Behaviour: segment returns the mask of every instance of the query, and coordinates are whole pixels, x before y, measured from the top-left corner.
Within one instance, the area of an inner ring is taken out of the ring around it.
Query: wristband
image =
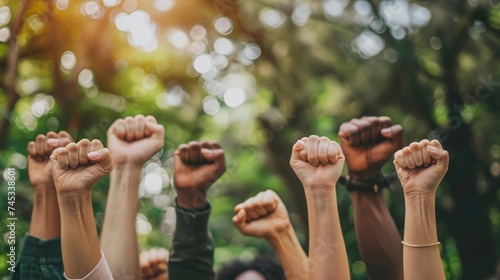
[[[384,174],[370,180],[364,181],[353,180],[349,175],[341,176],[338,181],[345,186],[346,190],[350,192],[353,191],[369,193],[373,193],[375,194],[380,192],[384,188],[391,188],[391,182],[395,181],[396,177],[394,173],[389,174]]]

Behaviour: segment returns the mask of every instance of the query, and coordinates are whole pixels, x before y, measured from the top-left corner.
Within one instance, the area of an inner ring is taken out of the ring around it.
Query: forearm
[[[424,195],[418,194],[405,196],[406,211],[405,218],[405,224],[404,241],[409,244],[414,245],[428,245],[438,243],[437,235],[435,213],[435,194]],[[434,279],[445,279],[444,272],[440,256],[439,245],[426,247],[416,248],[408,246],[403,246],[403,255],[404,275],[406,280],[421,279],[429,280]]]
[[[46,240],[50,239],[59,238],[61,234],[60,216],[57,195],[54,185],[50,186],[39,186],[35,187],[34,200],[29,233],[32,236],[37,238]]]
[[[59,193],[58,196],[59,206],[61,214],[61,239],[62,251],[65,274],[70,278],[82,278],[91,272],[97,265],[101,258],[96,227],[93,212],[91,200],[91,191],[81,191],[83,192]]]
[[[293,228],[290,226],[289,228],[268,238],[268,241],[277,254],[285,271],[286,279],[291,280],[303,280],[308,279],[308,259],[298,240]]]
[[[141,171],[141,167],[136,165],[128,165],[124,166],[118,166],[111,172],[110,181],[110,186],[101,238],[101,246],[114,277],[118,279],[129,277],[136,279],[140,278],[140,272],[138,255],[139,254],[135,224],[138,208],[138,188],[140,180]]]
[[[351,197],[354,207],[355,225],[358,244],[361,256],[367,268],[367,272],[370,279],[403,279],[402,246],[401,239],[393,220],[387,207],[383,192],[375,194],[356,192],[352,192]]]
[[[350,279],[349,267],[346,250],[343,238],[338,214],[336,193],[335,187],[328,189],[311,186],[306,188],[306,197],[308,208],[310,240],[309,253],[309,279]]]

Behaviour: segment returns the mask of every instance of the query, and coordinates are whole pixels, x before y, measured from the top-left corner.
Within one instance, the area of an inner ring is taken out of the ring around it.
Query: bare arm
[[[351,191],[351,197],[354,209],[356,235],[361,256],[366,265],[368,277],[372,279],[403,279],[402,248],[401,239],[393,220],[387,207],[383,192],[373,193]],[[354,119],[341,125],[339,132],[339,137],[342,149],[346,158],[349,176],[354,180],[363,182],[369,181],[380,176],[382,166],[387,163],[393,154],[404,145],[401,125],[393,125],[389,117],[364,117],[360,119]]]
[[[59,238],[61,233],[60,222],[60,217],[56,191],[51,172],[50,156],[55,148],[63,147],[73,141],[70,135],[66,131],[62,131],[58,134],[54,132],[48,132],[47,135],[38,135],[35,141],[30,142],[27,147],[28,151],[28,170],[30,181],[34,189],[34,200],[30,228],[29,232],[31,236],[41,239],[50,239]]]
[[[135,224],[138,207],[138,189],[141,177],[141,170],[144,163],[163,147],[164,128],[151,116],[145,117],[141,115],[116,120],[108,131],[108,146],[110,150],[114,168],[110,176],[110,186],[101,238],[102,249],[108,260],[113,276],[117,279],[124,279],[128,277],[140,279],[139,254]]]
[[[309,279],[350,279],[349,267],[346,250],[341,229],[337,206],[336,183],[341,174],[344,161],[342,150],[338,144],[325,137],[312,136],[303,138],[294,145],[290,162],[292,167],[304,186],[308,208],[310,238],[309,255]]]
[[[446,279],[440,256],[438,244],[435,214],[435,191],[447,171],[448,165],[448,154],[437,140],[431,141],[423,140],[418,143],[414,142],[396,153],[394,163],[405,194],[405,226],[403,256],[404,275],[406,280],[421,279],[425,280],[440,279]]]
[[[70,278],[82,278],[88,276],[101,262],[102,255],[100,251],[91,200],[91,192],[96,183],[112,170],[111,158],[108,150],[104,148],[101,142],[97,140],[91,141],[84,139],[77,143],[68,144],[65,148],[58,148],[51,154],[52,172],[57,193],[61,215],[61,239],[63,260],[66,276]],[[101,279],[113,279],[108,269],[106,274]]]
[[[308,279],[308,259],[297,238],[289,219],[287,211],[285,206],[277,194],[272,189],[258,194],[235,207],[235,211],[237,214],[233,217],[233,221],[238,229],[245,235],[262,238],[265,238],[273,248],[280,259],[286,275],[286,279],[295,280]]]

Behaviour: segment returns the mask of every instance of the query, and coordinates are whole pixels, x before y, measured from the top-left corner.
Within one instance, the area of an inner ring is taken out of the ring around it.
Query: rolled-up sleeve
[[[93,270],[83,278],[69,278],[65,275],[64,275],[67,280],[113,280],[113,277],[109,267],[105,258],[104,254],[101,252],[101,258],[99,262]]]

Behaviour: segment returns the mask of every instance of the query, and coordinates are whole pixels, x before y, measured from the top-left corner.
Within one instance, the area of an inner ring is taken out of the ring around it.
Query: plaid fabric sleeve
[[[18,263],[16,264],[14,272],[9,275],[9,280],[42,280],[47,279],[60,280],[58,279],[64,280],[63,271],[63,266],[61,248],[61,242],[60,238],[45,240],[39,239],[30,235],[26,235],[20,254]]]

